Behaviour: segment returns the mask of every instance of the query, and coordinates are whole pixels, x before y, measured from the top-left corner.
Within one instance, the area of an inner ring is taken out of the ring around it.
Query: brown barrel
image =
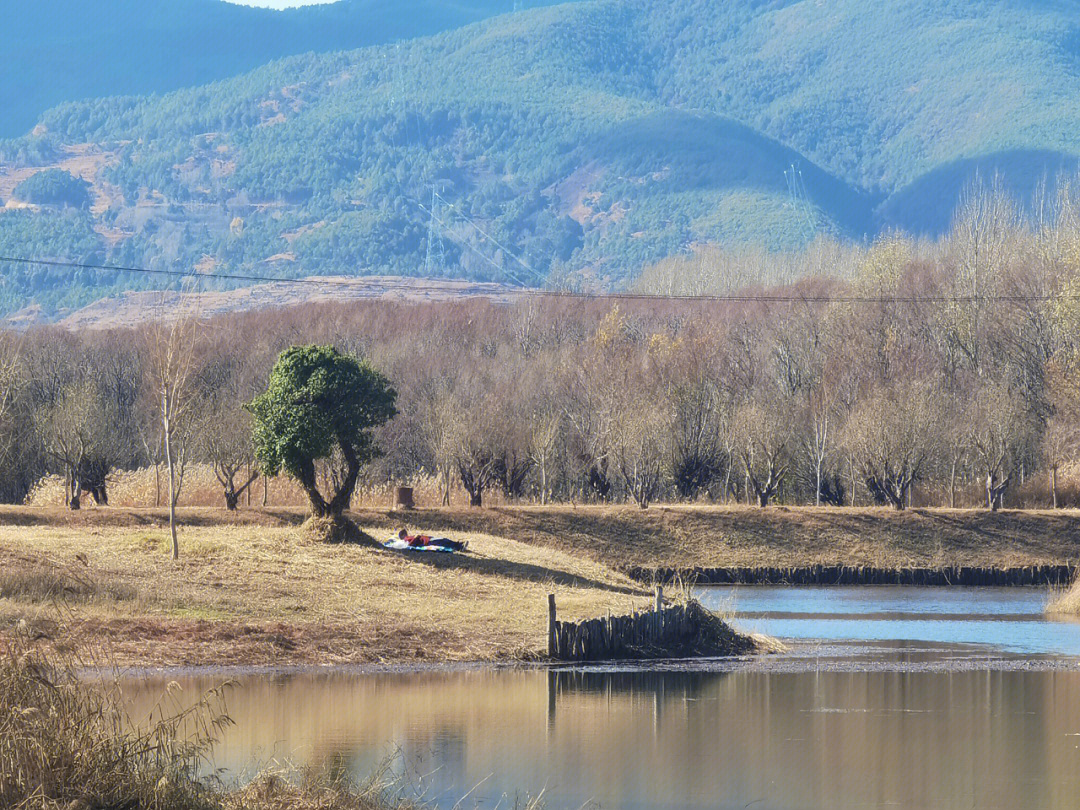
[[[394,501],[394,509],[413,509],[415,505],[413,487],[408,487],[400,486],[395,488]]]

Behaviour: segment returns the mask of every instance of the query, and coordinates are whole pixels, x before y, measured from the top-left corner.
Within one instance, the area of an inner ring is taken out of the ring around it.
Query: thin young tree
[[[156,321],[149,327],[147,336],[151,387],[158,404],[158,417],[161,423],[161,436],[167,472],[169,522],[172,560],[180,558],[176,519],[176,506],[178,495],[177,468],[177,438],[194,405],[191,394],[200,340],[200,323],[195,309],[185,306],[170,319]]]

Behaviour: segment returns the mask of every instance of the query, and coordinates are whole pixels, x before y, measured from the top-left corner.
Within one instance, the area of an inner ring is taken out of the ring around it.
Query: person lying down
[[[455,541],[444,537],[433,537],[421,534],[409,535],[405,528],[401,528],[396,536],[384,543],[384,547],[399,550],[455,552],[467,550],[468,542]]]

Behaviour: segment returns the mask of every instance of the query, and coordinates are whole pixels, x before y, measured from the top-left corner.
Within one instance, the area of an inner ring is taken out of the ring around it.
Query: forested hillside
[[[0,43],[8,68],[0,72],[0,137],[15,137],[28,131],[45,110],[61,102],[113,95],[164,92],[229,77],[287,55],[347,49],[433,34],[514,10],[515,0],[341,0],[331,5],[275,11],[211,0],[35,0],[5,4],[5,25],[0,28]],[[550,4],[554,0],[517,0],[520,8]]]
[[[478,278],[535,285],[554,280],[618,288],[659,260],[712,244],[797,248],[824,234],[857,241],[894,228],[933,236],[947,229],[959,191],[975,173],[1002,174],[1004,186],[1025,201],[1042,181],[1077,169],[1080,139],[1080,4],[931,2],[924,0],[712,3],[705,0],[593,0],[505,15],[425,39],[346,52],[285,58],[243,76],[161,96],[126,97],[60,105],[43,116],[33,135],[1,145],[0,199],[40,166],[60,167],[91,181],[91,207],[10,204],[0,216],[0,255],[45,255],[196,271],[206,279],[231,270],[279,276],[384,273]],[[90,271],[69,272],[8,265],[1,303],[8,312],[32,299],[50,309],[77,305],[108,291],[159,282]],[[438,241],[428,246],[434,188]]]

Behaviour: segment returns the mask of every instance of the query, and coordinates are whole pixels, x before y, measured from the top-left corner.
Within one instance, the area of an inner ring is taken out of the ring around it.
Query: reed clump
[[[222,712],[215,712],[212,696],[188,710],[155,717],[142,728],[130,729],[116,699],[105,686],[79,681],[73,665],[57,666],[32,649],[8,649],[0,662],[0,806],[20,810],[141,810],[209,810],[215,807],[213,792],[197,773],[215,733],[228,721]]]
[[[1056,614],[1067,614],[1080,615],[1080,577],[1066,588],[1052,590],[1050,598],[1045,609],[1047,613]]]
[[[34,649],[21,645],[3,650],[0,659],[0,808],[17,810],[408,810],[416,804],[394,796],[378,772],[365,783],[354,782],[345,770],[264,772],[243,787],[225,785],[218,779],[204,775],[212,745],[229,720],[224,711],[223,690],[214,691],[186,710],[170,710],[177,705],[166,696],[148,722],[136,728],[123,713],[116,686],[79,679],[74,663],[56,664]]]

